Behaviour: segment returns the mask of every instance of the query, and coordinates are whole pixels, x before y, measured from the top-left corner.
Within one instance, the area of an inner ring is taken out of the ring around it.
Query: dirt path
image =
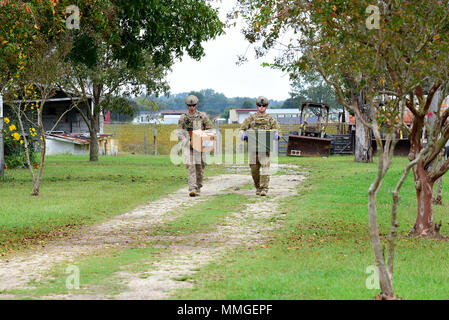
[[[0,291],[14,289],[26,288],[31,280],[39,282],[46,273],[58,263],[69,263],[81,255],[85,255],[106,247],[124,248],[134,246],[143,238],[150,240],[161,240],[161,237],[152,237],[151,228],[177,218],[172,214],[166,214],[180,208],[184,209],[205,201],[218,194],[233,192],[251,196],[256,201],[247,204],[245,210],[231,214],[212,234],[194,234],[184,238],[170,237],[172,244],[162,258],[152,264],[152,269],[145,274],[133,274],[126,272],[121,272],[115,275],[127,283],[128,289],[115,297],[107,296],[103,294],[71,295],[45,297],[53,299],[164,299],[178,289],[191,286],[190,282],[172,280],[181,277],[187,277],[198,270],[198,268],[219,258],[228,250],[244,245],[249,246],[261,243],[265,240],[267,234],[279,224],[275,221],[283,215],[277,208],[280,199],[296,193],[296,186],[304,179],[293,166],[281,166],[282,170],[286,171],[286,175],[271,177],[269,197],[256,197],[253,190],[243,190],[239,188],[252,182],[249,172],[243,174],[238,171],[249,171],[245,168],[232,167],[236,174],[227,174],[207,179],[200,198],[191,198],[187,196],[187,188],[183,188],[161,199],[139,207],[130,212],[100,224],[84,228],[62,241],[54,241],[45,247],[0,260]],[[0,295],[0,299],[15,298],[11,296]]]

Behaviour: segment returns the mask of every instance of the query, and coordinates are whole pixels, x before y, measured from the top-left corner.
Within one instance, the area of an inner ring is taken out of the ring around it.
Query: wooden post
[[[157,124],[155,120],[154,125],[154,155],[156,156],[158,154],[157,151]]]
[[[4,163],[5,165],[4,158],[4,149],[3,130],[3,126],[4,122],[3,117],[3,98],[1,94],[0,96],[0,177],[3,177],[4,175]]]

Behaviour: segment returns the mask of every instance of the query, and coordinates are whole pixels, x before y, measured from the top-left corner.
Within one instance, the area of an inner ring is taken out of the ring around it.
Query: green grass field
[[[376,164],[355,163],[352,157],[308,158],[281,157],[280,162],[298,165],[307,175],[307,180],[298,187],[298,195],[286,198],[280,205],[286,218],[281,228],[271,235],[267,247],[245,247],[229,253],[226,258],[201,268],[189,281],[194,281],[196,287],[178,292],[172,299],[371,299],[380,291],[366,288],[366,283],[371,274],[366,272],[374,260],[369,238],[367,207],[367,190],[376,172]],[[158,198],[187,184],[184,166],[173,166],[168,157],[127,156],[123,157],[102,157],[98,163],[88,163],[87,157],[49,156],[41,191],[42,197],[32,198],[29,173],[25,170],[8,170],[5,177],[0,183],[0,248],[2,254],[20,251],[26,244],[44,242],[50,238],[61,237],[73,228],[97,222],[127,211],[138,205]],[[398,219],[401,223],[397,245],[394,281],[396,295],[406,299],[449,299],[449,283],[447,242],[441,241],[409,238],[407,234],[414,222],[416,214],[416,199],[411,175],[402,188]],[[208,200],[188,210],[189,219],[181,216],[155,230],[155,234],[189,235],[214,229],[221,219],[247,201],[246,197],[226,193]],[[95,256],[81,258],[76,264],[83,267],[83,280],[95,285],[109,278],[122,265],[131,270],[143,270],[146,265],[138,264],[154,254],[157,260],[158,251],[149,247],[139,249],[107,250]],[[388,234],[392,190],[408,160],[398,157],[387,176],[377,198],[381,234]],[[32,295],[64,292],[64,282],[43,283]],[[435,221],[443,221],[442,234],[448,235],[448,205],[435,207]],[[103,287],[112,292],[120,292],[120,284],[113,281]],[[206,171],[207,176],[224,172],[222,167],[209,166]],[[449,203],[449,192],[444,187],[443,202]],[[59,266],[53,274],[63,274],[64,266]]]
[[[367,268],[373,264],[374,259],[369,239],[367,207],[367,189],[375,175],[376,165],[354,163],[351,157],[332,157],[328,159],[312,158],[281,158],[281,162],[297,164],[310,172],[307,182],[299,187],[298,196],[291,197],[282,203],[282,208],[287,214],[287,222],[272,239],[268,248],[243,249],[229,255],[224,261],[220,261],[205,268],[195,277],[196,289],[185,290],[172,298],[179,299],[372,299],[380,290],[367,289],[366,282],[373,273],[367,273]],[[416,217],[416,202],[411,175],[402,190],[399,212],[400,232],[397,245],[394,283],[397,296],[407,299],[449,299],[449,283],[447,242],[409,238],[407,234]],[[385,180],[378,199],[380,231],[385,235],[389,229],[389,214],[392,190],[406,163],[406,159],[397,159]],[[448,206],[435,208],[435,221],[442,220],[447,227],[448,217]],[[446,189],[443,196],[447,204],[449,195]],[[449,229],[445,228],[442,233],[447,235]]]
[[[32,187],[29,170],[21,169],[7,170],[5,176],[0,182],[0,255],[27,245],[44,242],[49,238],[59,237],[63,236],[73,228],[94,223],[128,211],[140,204],[156,199],[165,194],[170,193],[187,184],[186,170],[184,166],[174,166],[167,157],[124,156],[118,157],[101,157],[99,163],[89,163],[88,157],[74,156],[50,156],[46,163],[40,197],[31,197]],[[207,171],[208,175],[214,174],[214,170],[221,170],[208,165]]]

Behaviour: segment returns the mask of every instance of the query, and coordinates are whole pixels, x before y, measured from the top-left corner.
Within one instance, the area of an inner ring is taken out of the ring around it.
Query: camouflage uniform
[[[206,166],[205,154],[204,154],[193,149],[190,142],[191,138],[191,132],[194,130],[209,130],[213,128],[213,125],[205,113],[197,111],[193,114],[187,112],[182,115],[178,123],[177,132],[178,139],[183,142],[183,149],[184,159],[188,173],[188,179],[189,191],[194,191],[199,193],[202,186],[204,170]]]
[[[264,191],[267,193],[270,179],[269,173],[270,163],[270,152],[248,152],[248,156],[252,175],[255,187],[258,192]],[[258,130],[256,129],[265,130],[277,130],[279,137],[281,134],[280,128],[278,122],[274,118],[267,114],[261,114],[257,113],[249,116],[243,123],[240,129],[244,131],[249,130]]]

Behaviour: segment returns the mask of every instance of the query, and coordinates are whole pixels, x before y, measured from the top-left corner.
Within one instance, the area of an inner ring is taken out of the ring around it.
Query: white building
[[[144,111],[139,111],[135,116],[132,122],[134,124],[143,124],[154,123],[155,120],[160,120],[161,116],[160,112]]]
[[[179,120],[182,115],[186,113],[186,112],[185,108],[184,110],[166,110],[161,112],[162,120],[161,124],[178,124]]]
[[[280,123],[295,123],[299,122],[300,113],[300,109],[272,109],[268,108],[266,112],[272,116]],[[229,118],[228,123],[233,124],[233,123],[238,124],[242,124],[243,122],[248,116],[257,112],[257,109],[231,109],[229,114]]]
[[[87,133],[69,133],[58,131],[46,134],[46,154],[49,155],[69,154],[76,155],[88,155],[90,146],[90,135]],[[117,139],[112,139],[110,134],[98,134],[99,152],[102,155],[118,155],[118,146],[119,144]]]
[[[177,124],[182,114],[186,113],[186,110],[163,110],[165,111],[158,112],[144,111],[140,111],[135,117],[132,122],[134,124],[148,124],[152,123],[163,124]]]

